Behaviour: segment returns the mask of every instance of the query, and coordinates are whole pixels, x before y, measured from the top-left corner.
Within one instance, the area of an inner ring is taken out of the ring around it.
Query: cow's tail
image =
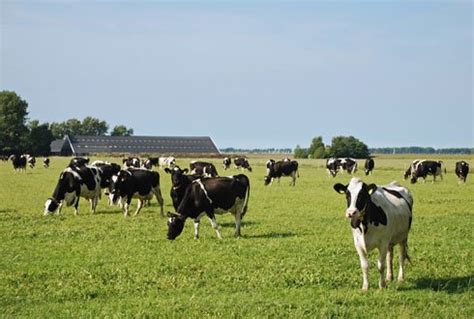
[[[412,263],[411,259],[408,253],[408,249],[409,249],[408,245],[408,241],[407,240],[404,244],[405,248],[403,251],[404,251],[404,259],[411,263]]]
[[[248,181],[247,189],[245,197],[244,202],[241,213],[241,217],[243,218],[247,211],[248,207],[248,203],[250,195],[250,184]]]

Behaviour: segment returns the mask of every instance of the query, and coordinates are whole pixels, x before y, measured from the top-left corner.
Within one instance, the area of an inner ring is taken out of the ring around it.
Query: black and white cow
[[[142,167],[146,169],[151,170],[155,165],[155,167],[159,165],[159,158],[157,157],[150,157],[148,158],[142,162]]]
[[[467,176],[469,173],[469,165],[467,162],[463,161],[458,161],[457,163],[456,161],[455,172],[460,182],[466,182]]]
[[[27,161],[28,165],[31,169],[35,167],[36,162],[36,158],[35,157],[28,154],[24,154],[23,156],[25,156]]]
[[[124,169],[131,168],[140,168],[141,161],[140,160],[138,157],[127,157],[129,158],[125,158],[121,161],[123,162],[123,167]]]
[[[428,175],[433,175],[433,184],[436,180],[436,177],[439,176],[443,180],[443,162],[441,161],[424,160],[417,163],[411,173],[411,183],[413,184],[417,182],[418,178],[423,178],[424,183]]]
[[[266,174],[268,175],[270,171],[270,169],[276,162],[275,160],[271,159],[269,159],[266,163]]]
[[[226,170],[230,168],[232,162],[231,159],[232,158],[226,157],[223,160],[223,169]]]
[[[46,158],[43,158],[43,167],[45,168],[49,168],[50,163],[50,159],[48,157],[44,157]]]
[[[79,166],[81,167],[72,166],[74,167],[69,167],[62,171],[55,189],[52,196],[46,201],[44,213],[46,215],[53,214],[59,208],[58,214],[60,213],[64,201],[68,207],[74,204],[75,210],[74,214],[77,215],[78,212],[79,198],[82,197],[90,201],[91,212],[95,213],[97,204],[101,194],[101,190],[100,185],[101,181],[99,171],[96,167]]]
[[[247,158],[242,157],[238,157],[234,159],[234,165],[235,165],[237,169],[242,168],[243,170],[246,169],[250,172],[252,171],[252,169],[249,163]]]
[[[193,175],[195,174],[200,175],[206,177],[214,177],[218,176],[218,173],[215,166],[212,163],[199,161],[192,161],[189,166],[191,171],[192,176]]]
[[[350,174],[354,174],[357,170],[357,161],[351,158],[342,158],[341,157],[340,162],[341,171],[346,171]]]
[[[298,161],[283,162],[285,161],[279,161],[272,164],[270,163],[267,176],[265,176],[264,181],[265,186],[272,183],[274,178],[278,178],[279,183],[282,176],[290,176],[292,179],[291,186],[295,186],[296,181],[296,177],[299,177],[298,168]]]
[[[189,169],[185,168],[183,171],[179,166],[176,166],[172,168],[165,168],[165,172],[171,175],[171,180],[172,186],[170,192],[170,196],[172,200],[174,208],[177,212],[179,205],[184,197],[187,187],[192,184],[193,181],[202,177],[201,175],[187,175]]]
[[[179,205],[176,213],[169,213],[168,228],[167,238],[173,240],[180,235],[184,227],[185,222],[188,217],[194,219],[194,235],[195,239],[199,238],[199,226],[201,217],[206,214],[210,220],[213,228],[216,232],[218,239],[222,238],[219,228],[215,218],[215,214],[222,214],[228,212],[234,215],[236,225],[235,236],[240,238],[241,232],[241,221],[247,212],[250,189],[250,182],[246,175],[241,174],[229,177],[225,177],[205,178],[194,180],[187,188],[183,199]]]
[[[373,159],[371,158],[367,158],[369,159],[366,159],[364,166],[365,171],[365,175],[368,176],[373,171],[375,164]]]
[[[417,159],[413,161],[405,172],[404,175],[404,179],[407,180],[412,174],[415,170],[418,163],[425,160],[421,160]]]
[[[80,167],[88,165],[90,160],[88,157],[76,157],[72,158],[69,164],[69,167]]]
[[[174,168],[172,167],[176,166],[176,161],[175,157],[171,156],[167,156],[169,157],[159,157],[158,162],[159,160],[159,167],[163,168]]]
[[[15,171],[19,172],[26,171],[27,159],[28,158],[24,155],[16,156],[18,155],[11,155],[9,158],[12,162],[13,167]]]
[[[327,170],[329,175],[333,177],[336,177],[341,165],[341,159],[335,158],[328,158],[326,162],[326,168]]]
[[[94,161],[91,166],[95,167],[99,170],[99,174],[101,178],[101,188],[104,189],[109,188],[111,185],[113,176],[117,176],[121,169],[120,165],[116,164],[117,163],[112,163],[100,161]]]
[[[152,200],[154,196],[155,196],[160,206],[160,212],[162,216],[164,216],[163,207],[163,199],[160,188],[160,176],[158,172],[145,169],[140,169],[130,168],[125,170],[121,170],[117,175],[112,178],[113,182],[111,184],[109,196],[112,198],[112,203],[117,204],[120,198],[123,204],[122,208],[124,216],[128,216],[128,211],[132,198],[138,198],[138,204],[137,209],[134,215],[136,216],[140,211],[145,201]]]
[[[384,288],[387,281],[393,280],[393,246],[400,245],[398,281],[404,281],[404,263],[408,258],[408,234],[411,227],[412,217],[413,198],[408,189],[394,182],[385,186],[378,186],[374,184],[367,185],[358,178],[352,178],[349,185],[335,184],[334,188],[336,192],[346,195],[347,207],[345,214],[350,220],[355,247],[359,255],[363,276],[362,290],[367,290],[369,285],[368,280],[368,253],[375,248],[379,249],[378,266],[380,276],[379,287]],[[384,276],[387,261],[387,276]]]

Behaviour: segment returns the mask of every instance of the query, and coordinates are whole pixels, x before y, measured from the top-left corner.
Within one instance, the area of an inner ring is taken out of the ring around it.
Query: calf
[[[58,214],[60,213],[63,204],[65,201],[67,206],[74,205],[75,210],[74,214],[77,215],[78,212],[79,198],[82,197],[90,201],[91,212],[95,213],[97,204],[100,197],[100,185],[101,181],[99,172],[97,168],[82,166],[80,167],[68,167],[61,173],[57,184],[52,196],[46,201],[45,206],[44,215],[52,214],[59,208]]]
[[[428,175],[433,175],[433,184],[436,180],[436,176],[440,176],[441,179],[443,179],[442,172],[443,161],[438,161],[424,160],[426,161],[421,161],[416,164],[414,169],[411,173],[411,183],[413,184],[417,182],[418,178],[423,178],[424,183]]]
[[[122,160],[123,166],[124,169],[131,168],[140,168],[140,164],[141,162],[139,158],[137,157],[129,157]]]
[[[399,244],[400,248],[398,281],[404,281],[404,263],[408,256],[408,234],[411,227],[412,217],[413,198],[409,190],[393,182],[385,186],[367,185],[357,178],[352,178],[349,185],[335,184],[334,188],[336,192],[346,195],[347,202],[346,217],[350,219],[355,247],[359,255],[363,276],[362,290],[368,290],[368,253],[375,248],[379,249],[378,266],[380,274],[379,287],[384,288],[387,281],[393,280],[393,246]],[[387,261],[387,271],[386,280],[384,276]]]
[[[248,202],[250,191],[250,182],[246,175],[241,174],[235,176],[227,177],[205,178],[195,180],[187,188],[183,199],[179,205],[176,213],[169,213],[168,230],[167,238],[173,240],[180,235],[184,227],[185,222],[188,217],[194,220],[195,239],[199,238],[199,226],[201,217],[206,214],[210,220],[212,225],[216,232],[218,239],[222,238],[220,231],[215,218],[215,214],[222,214],[226,212],[234,214],[236,227],[235,232],[235,237],[240,237],[241,220],[247,212]]]
[[[241,168],[243,169],[247,169],[250,173],[252,170],[252,169],[249,163],[247,158],[239,157],[234,159],[234,163],[237,169]]]
[[[43,166],[44,168],[48,168],[50,164],[50,159],[46,157],[44,158],[43,159]]]
[[[9,158],[12,162],[13,167],[15,171],[19,172],[26,171],[27,159],[28,158],[24,155],[16,156],[18,155],[11,155]]]
[[[88,157],[75,157],[73,158],[72,158],[69,164],[69,167],[80,167],[88,165],[90,160],[89,159]]]
[[[458,161],[460,162],[456,162],[455,171],[456,174],[460,182],[466,182],[466,179],[469,172],[469,165],[467,162],[463,161]]]
[[[172,200],[174,208],[177,211],[179,205],[184,197],[187,188],[193,181],[202,177],[201,175],[186,175],[188,169],[181,170],[178,166],[175,166],[173,169],[165,168],[165,172],[171,175],[171,180],[172,186],[170,192],[170,196]]]
[[[200,175],[206,177],[214,177],[219,176],[215,167],[212,163],[199,161],[192,161],[189,166],[191,171],[191,174],[195,174]]]
[[[374,165],[374,160],[371,158],[367,158],[369,159],[366,159],[364,166],[365,171],[365,175],[368,176],[373,171],[375,164]]]
[[[226,156],[223,160],[223,169],[226,170],[230,168],[231,164],[232,160],[231,162],[231,158],[227,157]]]
[[[113,177],[113,181],[110,190],[110,196],[114,204],[116,204],[120,198],[123,203],[123,208],[124,216],[128,216],[128,211],[132,198],[138,198],[138,204],[137,209],[134,215],[136,216],[140,211],[145,201],[151,200],[155,196],[160,206],[160,212],[162,216],[164,215],[163,210],[163,200],[160,188],[160,176],[158,172],[144,169],[137,169],[132,168],[120,171],[117,176]]]
[[[277,177],[279,182],[282,176],[288,176],[292,177],[292,181],[291,185],[295,186],[296,179],[297,175],[299,178],[298,169],[298,161],[283,162],[285,161],[278,161],[271,165],[270,166],[267,176],[265,176],[264,183],[265,186],[272,183],[273,179]]]
[[[326,168],[328,172],[329,175],[335,178],[340,168],[341,163],[341,159],[335,158],[328,158],[326,162]]]

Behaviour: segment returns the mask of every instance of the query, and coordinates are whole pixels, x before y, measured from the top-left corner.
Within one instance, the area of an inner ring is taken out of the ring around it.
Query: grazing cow
[[[28,154],[24,154],[23,156],[25,156],[28,164],[30,168],[34,168],[36,163],[36,159],[35,157]]]
[[[18,155],[12,155],[8,158],[12,161],[12,163],[14,170],[19,172],[26,171],[27,159],[28,158],[24,155],[16,156]]]
[[[191,175],[200,175],[206,177],[214,177],[218,176],[218,173],[214,165],[211,163],[199,161],[192,161],[189,166],[191,171]]]
[[[373,159],[371,158],[367,158],[364,165],[365,171],[365,175],[368,176],[373,171],[375,164]]]
[[[88,165],[90,160],[89,159],[88,157],[75,157],[73,158],[72,158],[69,164],[69,167],[80,167]]]
[[[340,168],[341,164],[341,159],[335,158],[328,158],[326,162],[326,167],[329,175],[333,177],[335,177],[337,174]]]
[[[159,158],[157,157],[149,157],[149,158],[143,161],[142,163],[142,167],[146,169],[151,170],[155,165],[155,167],[158,166],[159,162]]]
[[[74,213],[76,216],[78,212],[79,198],[82,197],[90,201],[91,212],[95,213],[97,204],[101,194],[100,189],[101,180],[98,168],[84,166],[76,167],[77,166],[65,168],[60,175],[59,180],[52,196],[46,201],[45,206],[44,215],[52,214],[59,208],[58,214],[60,213],[63,204],[65,201],[67,206],[74,205],[75,209]]]
[[[250,191],[250,182],[246,175],[241,174],[229,177],[204,178],[195,180],[187,187],[186,192],[178,208],[176,213],[169,213],[168,230],[167,239],[173,240],[180,235],[182,231],[187,218],[192,218],[194,221],[194,235],[195,239],[199,238],[199,225],[201,217],[206,214],[210,220],[213,228],[216,232],[218,239],[222,238],[220,231],[215,218],[215,214],[222,214],[226,212],[234,214],[236,227],[235,232],[235,237],[240,237],[241,220],[247,212],[248,202]]]
[[[247,158],[242,157],[238,157],[234,159],[234,163],[237,169],[241,168],[243,169],[247,169],[250,173],[252,170],[252,169],[249,163]]]
[[[455,172],[460,182],[466,182],[466,179],[469,172],[469,165],[467,162],[463,161],[458,161],[457,163],[456,161]]]
[[[48,168],[50,164],[50,159],[48,157],[44,157],[46,158],[43,158],[43,164],[44,168]]]
[[[418,178],[422,177],[425,183],[427,175],[433,175],[433,184],[436,180],[436,176],[440,176],[441,179],[443,179],[442,173],[443,163],[442,161],[437,161],[425,160],[417,163],[411,173],[411,183],[413,184],[417,182]]]
[[[270,171],[270,169],[276,162],[275,160],[271,159],[269,159],[266,163],[266,174],[268,175]]]
[[[186,175],[189,169],[180,170],[179,166],[175,166],[175,167],[171,169],[169,168],[165,168],[165,172],[171,175],[171,180],[172,186],[170,192],[170,196],[172,200],[174,208],[177,212],[179,205],[184,197],[187,188],[193,181],[202,177],[201,175]]]
[[[227,157],[226,156],[223,160],[223,169],[226,170],[230,168],[231,164],[232,160],[231,162],[231,158]]]
[[[379,287],[384,288],[387,281],[393,280],[393,246],[400,244],[398,281],[404,281],[404,263],[408,256],[408,234],[411,227],[412,217],[413,198],[408,189],[399,185],[395,182],[385,186],[378,186],[374,184],[367,185],[357,178],[352,178],[349,185],[335,184],[334,188],[336,192],[346,195],[347,202],[346,217],[350,219],[355,247],[359,255],[363,276],[362,290],[368,290],[368,253],[375,248],[379,249],[378,266],[380,274]],[[386,280],[384,276],[387,261],[387,271]]]
[[[163,200],[160,188],[160,176],[158,172],[142,169],[129,168],[129,169],[120,171],[117,176],[113,176],[110,188],[110,196],[112,200],[112,203],[116,204],[120,198],[123,203],[123,208],[124,216],[128,216],[128,211],[132,198],[138,198],[138,204],[137,209],[134,215],[136,216],[140,211],[145,201],[151,200],[155,196],[160,206],[160,212],[162,216],[164,215],[163,210]]]
[[[135,157],[129,157],[122,160],[123,164],[123,168],[125,169],[130,168],[140,168],[140,164],[141,162],[139,158]]]
[[[170,156],[166,157],[159,157],[159,166],[162,168],[173,168],[176,164],[176,160],[174,157]]]
[[[265,186],[272,183],[274,178],[278,178],[278,182],[282,176],[288,176],[292,177],[292,181],[291,185],[295,186],[296,179],[297,175],[299,178],[298,167],[298,162],[296,161],[286,162],[282,161],[278,161],[273,164],[271,164],[267,176],[265,176],[264,183]]]
[[[357,161],[351,158],[342,158],[341,157],[340,162],[341,171],[346,171],[350,174],[354,174],[357,170]]]
[[[425,160],[421,160],[417,159],[413,161],[405,172],[404,175],[404,179],[407,180],[408,178],[408,177],[412,176],[412,174],[415,170],[418,163],[419,163]]]

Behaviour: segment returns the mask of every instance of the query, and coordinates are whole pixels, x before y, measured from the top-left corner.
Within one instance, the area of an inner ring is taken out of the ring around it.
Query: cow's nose
[[[353,218],[351,217],[357,213],[357,209],[353,209],[349,208],[346,211],[346,217],[349,218]]]

